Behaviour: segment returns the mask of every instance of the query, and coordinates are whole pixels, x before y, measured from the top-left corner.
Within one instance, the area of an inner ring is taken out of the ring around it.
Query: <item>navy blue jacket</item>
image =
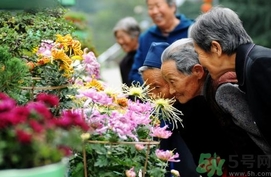
[[[171,32],[170,32],[168,36],[163,36],[162,32],[161,31],[156,25],[151,27],[140,35],[139,40],[139,47],[136,53],[132,67],[132,68],[129,74],[129,78],[131,82],[133,81],[143,83],[143,81],[139,73],[138,74],[138,69],[143,65],[144,61],[152,42],[166,42],[170,44],[174,42],[179,39],[188,37],[188,29],[191,24],[193,24],[194,21],[187,18],[182,14],[177,16],[177,18],[181,20],[180,21],[179,25]]]

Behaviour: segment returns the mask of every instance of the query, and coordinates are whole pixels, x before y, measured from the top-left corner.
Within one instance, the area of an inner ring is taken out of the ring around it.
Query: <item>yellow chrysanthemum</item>
[[[40,47],[36,47],[32,49],[32,53],[36,54],[39,48]]]
[[[65,52],[68,52],[69,51],[69,47],[72,43],[72,39],[73,40],[71,35],[69,34],[68,34],[64,36],[63,36],[59,34],[57,34],[56,37],[57,38],[55,42],[58,43],[62,44],[63,47]]]
[[[72,59],[77,59],[81,60],[83,59],[82,54],[83,56],[83,52],[81,48],[81,44],[80,41],[76,40],[74,40],[70,34],[68,34],[64,36],[57,34],[56,37],[57,37],[56,42],[60,44],[61,48],[63,48],[65,52],[67,52],[69,56],[71,56]]]
[[[73,68],[71,64],[72,64],[72,60],[67,56],[63,50],[53,49],[52,51],[52,55],[54,59],[54,60],[58,60],[62,61],[60,63],[60,70],[64,70],[65,74],[66,77],[70,76],[73,72]]]
[[[175,126],[178,127],[178,122],[181,123],[182,123],[182,119],[179,117],[184,114],[179,110],[174,107],[173,105],[175,101],[175,99],[158,98],[156,99],[152,99],[150,100],[153,105],[154,103],[154,109],[153,113],[159,117],[160,118],[169,121],[173,124],[173,129]]]
[[[84,141],[88,140],[90,137],[90,133],[84,133],[82,134],[81,135],[81,139]]]
[[[51,62],[51,59],[44,57],[37,60],[37,65],[43,65],[48,63]]]
[[[71,44],[71,48],[73,52],[73,55],[78,56],[82,56],[83,55],[83,51],[81,49],[81,43],[77,40],[73,40]]]
[[[128,105],[128,99],[124,97],[122,98],[117,98],[117,100],[116,101],[119,106],[123,107],[127,107]]]
[[[103,91],[104,89],[104,87],[102,83],[96,79],[92,79],[91,81],[85,83],[85,87],[90,88],[94,88],[99,91]]]

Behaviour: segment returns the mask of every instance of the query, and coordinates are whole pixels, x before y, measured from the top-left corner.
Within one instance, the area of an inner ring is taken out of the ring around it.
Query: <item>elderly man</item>
[[[161,64],[161,55],[165,48],[166,48],[170,45],[165,42],[153,42],[149,49],[145,60],[143,66],[139,68],[139,72],[142,76],[143,80],[146,84],[150,86],[150,93],[152,97],[174,98],[174,95],[169,94],[169,86],[163,78],[160,70]],[[181,160],[180,162],[170,163],[169,169],[174,169],[178,171],[182,177],[199,177],[199,175],[196,171],[196,166],[191,154],[191,153],[183,139],[177,130],[173,130],[172,136],[167,139],[161,140],[160,148],[164,150],[173,150],[179,154]],[[161,121],[161,126],[164,126],[166,122]],[[164,176],[170,177],[170,173],[169,173]],[[179,128],[183,128],[180,125]],[[172,127],[168,128],[171,130]]]
[[[130,82],[138,82],[142,83],[142,79],[138,71],[138,70],[143,64],[149,48],[152,42],[166,42],[170,44],[178,39],[185,38],[188,36],[189,27],[193,24],[193,20],[189,19],[183,14],[176,14],[177,8],[176,4],[176,0],[146,0],[147,7],[148,13],[154,24],[154,25],[149,28],[142,33],[139,38],[139,47],[134,58],[134,62],[132,66],[132,69],[129,75]]]

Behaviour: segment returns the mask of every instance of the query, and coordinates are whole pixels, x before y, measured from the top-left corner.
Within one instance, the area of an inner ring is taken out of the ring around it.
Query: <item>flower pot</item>
[[[53,164],[46,165],[44,166],[26,169],[16,169],[4,170],[0,170],[0,176],[3,177],[65,177],[65,176],[67,173],[67,169],[68,159],[63,159],[61,162]]]

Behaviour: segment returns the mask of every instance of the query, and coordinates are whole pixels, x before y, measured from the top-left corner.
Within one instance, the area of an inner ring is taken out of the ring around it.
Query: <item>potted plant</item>
[[[7,94],[11,97],[17,100],[21,103],[26,101],[24,97],[22,97],[20,93],[21,91],[20,85],[26,85],[30,77],[30,73],[28,68],[24,61],[22,59],[12,56],[8,49],[8,46],[4,46],[0,46],[0,92],[3,92]]]
[[[53,111],[55,115],[58,115],[61,110],[66,109],[70,109],[75,106],[70,96],[75,94],[76,90],[70,86],[74,83],[74,78],[77,77],[75,70],[76,68],[75,63],[78,62],[78,65],[82,59],[83,61],[83,52],[81,48],[81,42],[75,39],[69,34],[63,35],[57,34],[53,39],[46,39],[42,40],[40,44],[33,50],[33,54],[29,57],[24,59],[25,63],[29,66],[29,68],[31,75],[31,82],[25,87],[21,87],[24,91],[21,93],[27,96],[30,100],[35,95],[41,92],[57,95],[60,100],[60,105]]]
[[[122,176],[133,177],[138,175],[143,177],[148,176],[162,177],[165,174],[167,165],[169,161],[178,161],[178,154],[174,154],[172,150],[165,151],[159,150],[159,138],[168,138],[172,133],[166,130],[167,127],[160,127],[158,116],[164,118],[168,118],[174,123],[182,120],[177,115],[182,113],[172,106],[174,100],[149,98],[148,94],[149,86],[136,84],[130,87],[123,85],[123,90],[116,90],[108,86],[100,80],[96,80],[95,75],[86,82],[83,80],[77,81],[78,94],[76,98],[79,107],[73,111],[81,113],[84,118],[90,127],[89,131],[82,136],[85,141],[83,152],[76,152],[70,162],[70,173],[71,177],[82,176],[87,177],[100,176],[98,177],[115,176]],[[94,60],[95,56],[89,53],[88,57]]]
[[[23,104],[33,99],[36,94],[42,92],[57,95],[60,101],[59,106],[53,110],[54,115],[58,115],[63,109],[69,109],[75,106],[70,96],[75,94],[76,90],[69,86],[72,84],[75,76],[73,72],[75,68],[73,64],[77,60],[81,60],[83,53],[82,49],[84,48],[79,41],[77,36],[74,33],[75,25],[64,18],[64,14],[68,11],[62,8],[52,8],[50,9],[45,9],[22,11],[10,11],[4,10],[0,12],[0,42],[1,46],[6,46],[6,51],[10,56],[6,60],[13,58],[17,58],[28,65],[30,72],[28,72],[28,77],[22,78],[20,82],[12,83],[17,89],[21,87],[21,92],[18,90],[15,92],[18,96],[8,94],[17,100],[19,104]],[[6,73],[11,71],[5,70]]]
[[[71,155],[72,150],[80,150],[82,147],[82,141],[80,135],[88,130],[89,127],[79,114],[74,113],[68,110],[63,112],[59,117],[56,117],[52,114],[50,109],[58,105],[59,101],[56,96],[43,93],[39,94],[34,101],[31,101],[24,105],[18,105],[15,100],[3,93],[0,93],[0,145],[0,176],[19,177],[33,177],[38,176],[63,177],[67,171],[65,162],[63,165],[63,158]]]

